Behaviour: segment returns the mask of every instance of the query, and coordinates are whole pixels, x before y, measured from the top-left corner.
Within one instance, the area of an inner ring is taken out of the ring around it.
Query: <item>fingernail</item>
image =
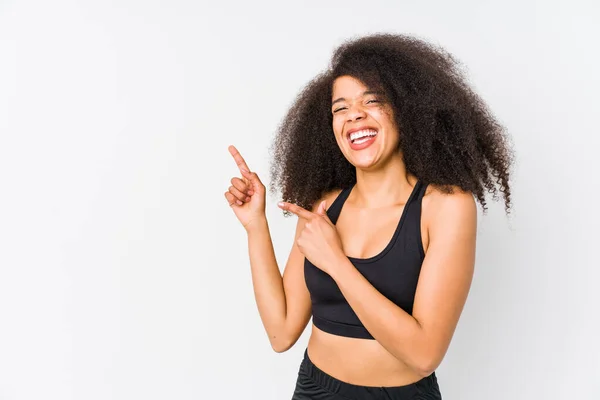
[[[237,204],[241,206],[242,205],[244,204],[239,200],[237,200]]]
[[[282,202],[278,202],[278,206],[281,207],[285,206],[284,205],[284,203]]]

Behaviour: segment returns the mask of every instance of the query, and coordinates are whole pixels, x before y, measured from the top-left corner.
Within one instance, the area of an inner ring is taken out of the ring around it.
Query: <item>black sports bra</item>
[[[421,213],[421,202],[427,185],[417,181],[404,208],[392,238],[383,251],[372,257],[364,259],[360,258],[347,257],[357,269],[377,290],[411,315],[419,275],[424,256],[420,227]],[[316,327],[333,335],[367,339],[374,339],[363,325],[345,299],[335,281],[327,274],[305,259],[304,268],[305,281],[311,297],[313,322]],[[353,187],[349,187],[341,191],[327,211],[330,220],[336,224],[343,206]]]

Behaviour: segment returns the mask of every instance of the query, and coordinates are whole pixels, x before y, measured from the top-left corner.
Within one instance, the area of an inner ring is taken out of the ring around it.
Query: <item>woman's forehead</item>
[[[344,75],[339,77],[334,80],[333,87],[333,91],[340,90],[355,90],[360,91],[360,90],[364,91],[368,89],[368,88],[363,82],[358,79],[348,75]]]
[[[332,89],[332,99],[337,99],[341,97],[346,98],[356,98],[365,95],[371,94],[375,94],[377,92],[371,89],[361,81],[353,77],[349,76],[342,76],[335,79]]]

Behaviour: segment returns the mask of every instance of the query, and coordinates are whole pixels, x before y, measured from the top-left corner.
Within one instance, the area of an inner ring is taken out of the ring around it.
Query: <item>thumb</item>
[[[319,205],[317,210],[317,214],[323,218],[324,218],[327,223],[331,226],[333,226],[333,224],[329,218],[327,214],[326,206],[326,202],[324,199]]]
[[[245,178],[251,183],[254,185],[255,184],[262,184],[262,183],[258,177],[259,176],[255,173],[242,168],[240,170],[244,178]]]
[[[317,209],[317,214],[324,217],[328,219],[326,211],[326,202],[324,199],[319,205]]]

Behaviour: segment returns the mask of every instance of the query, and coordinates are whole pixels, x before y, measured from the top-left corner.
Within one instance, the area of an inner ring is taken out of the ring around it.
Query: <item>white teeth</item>
[[[365,137],[375,136],[377,133],[377,131],[369,129],[365,129],[360,131],[354,132],[350,134],[350,140],[353,141],[364,138]]]
[[[354,144],[361,144],[367,142],[369,139],[369,137],[364,137],[364,138],[353,141]]]

